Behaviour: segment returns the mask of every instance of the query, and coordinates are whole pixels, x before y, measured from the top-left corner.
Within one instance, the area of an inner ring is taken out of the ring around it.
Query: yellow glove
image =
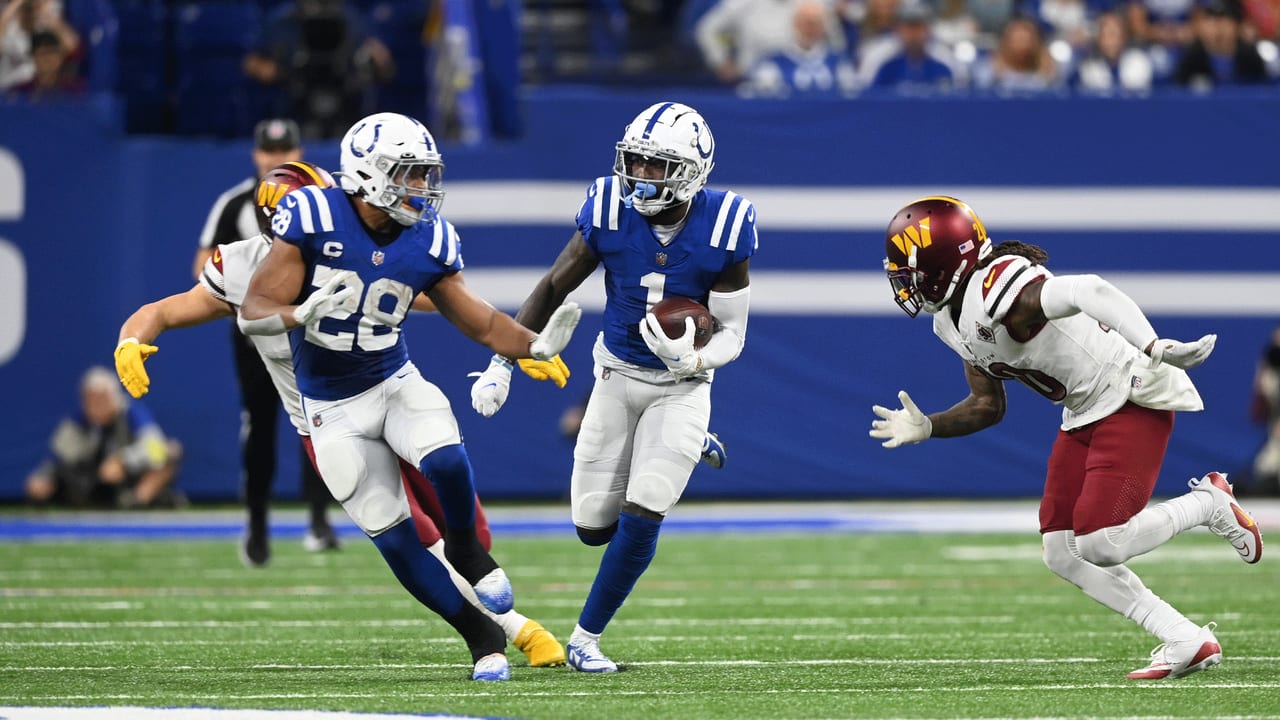
[[[144,361],[159,350],[156,346],[140,343],[136,338],[126,338],[120,342],[115,351],[114,356],[118,377],[127,391],[135,398],[140,398],[148,392],[150,380],[144,366]]]
[[[557,353],[548,360],[542,361],[526,358],[519,359],[518,363],[522,371],[531,378],[539,381],[552,380],[558,388],[564,388],[570,375],[570,370]]]

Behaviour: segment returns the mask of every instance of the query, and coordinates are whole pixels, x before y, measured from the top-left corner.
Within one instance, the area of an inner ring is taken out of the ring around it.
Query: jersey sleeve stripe
[[[299,221],[302,229],[305,234],[315,234],[315,229],[310,200],[305,192],[290,193],[295,196],[298,202],[298,207]]]
[[[221,278],[215,280],[209,270],[208,266],[206,266],[201,277],[201,283],[210,294],[217,299],[226,302],[228,302],[224,284],[220,282]]]
[[[598,178],[595,182],[592,215],[592,225],[597,228],[602,227],[603,200],[605,193],[605,178]]]
[[[728,191],[723,198],[710,238],[710,244],[714,247],[720,247],[721,243],[721,237],[732,205],[737,196],[733,191]]]
[[[609,189],[609,230],[618,230],[621,201],[621,184],[616,178],[610,178],[605,182]]]
[[[433,238],[429,253],[432,257],[440,258],[444,244],[445,222],[441,221],[433,224]]]
[[[735,251],[737,246],[741,227],[747,214],[751,207],[751,203],[744,198],[739,204],[730,233],[728,238],[728,242],[725,249],[730,252]]]
[[[320,227],[323,232],[334,232],[334,224],[332,212],[327,198],[320,188],[313,186],[307,186],[302,188],[314,201],[315,212],[320,224]]]
[[[445,223],[447,226],[447,255],[444,261],[446,265],[451,266],[457,261],[459,243],[456,229],[451,223]]]

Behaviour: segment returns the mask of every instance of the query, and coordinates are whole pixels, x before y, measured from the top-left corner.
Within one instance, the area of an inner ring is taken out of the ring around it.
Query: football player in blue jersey
[[[661,522],[680,497],[702,453],[710,415],[710,387],[714,370],[736,359],[744,346],[749,304],[749,260],[758,248],[754,207],[734,192],[704,188],[714,164],[714,139],[704,118],[690,106],[664,101],[646,109],[628,126],[616,148],[614,174],[594,180],[577,215],[577,230],[516,315],[518,322],[535,329],[554,319],[553,310],[601,264],[605,266],[606,300],[603,329],[594,347],[595,381],[576,442],[571,483],[572,516],[581,541],[591,546],[609,544],[567,648],[568,665],[583,672],[615,672],[618,666],[601,652],[598,639],[654,557]],[[692,318],[680,337],[667,337],[650,309],[665,297],[690,297],[708,306],[720,327],[703,348],[695,350]],[[473,387],[473,405],[479,410],[492,408],[491,377],[510,371],[493,362]]]
[[[513,606],[508,578],[476,537],[473,472],[446,396],[411,363],[400,328],[414,297],[424,291],[440,313],[466,335],[503,356],[549,360],[567,344],[581,312],[572,302],[555,309],[541,334],[529,330],[470,291],[463,281],[459,236],[441,215],[443,161],[434,140],[422,123],[397,113],[379,113],[358,121],[341,140],[339,188],[304,187],[285,195],[271,221],[275,242],[250,283],[238,322],[247,334],[290,334],[295,372],[321,476],[356,524],[368,534],[406,590],[460,631],[472,654],[475,680],[507,680],[509,673],[503,629],[466,601],[449,577],[448,567],[420,545],[398,470],[397,456],[415,464],[435,486],[446,519],[445,556],[490,611],[501,615]]]

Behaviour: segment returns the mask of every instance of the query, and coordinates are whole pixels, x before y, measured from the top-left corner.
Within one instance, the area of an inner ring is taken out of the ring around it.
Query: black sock
[[[473,526],[463,530],[445,529],[445,555],[450,564],[472,585],[499,566],[479,542]]]
[[[505,634],[501,627],[470,603],[464,603],[460,611],[452,617],[446,618],[447,622],[457,630],[467,644],[474,662],[487,655],[504,652],[507,642]]]

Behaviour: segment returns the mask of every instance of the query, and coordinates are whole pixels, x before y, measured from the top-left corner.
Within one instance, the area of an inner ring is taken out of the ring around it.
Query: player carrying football
[[[930,197],[908,204],[895,215],[888,228],[885,267],[897,302],[912,318],[922,309],[933,315],[934,333],[964,360],[970,395],[946,411],[924,415],[904,390],[898,394],[902,409],[872,408],[877,417],[869,434],[888,448],[977,432],[1001,421],[1007,404],[1002,381],[1015,379],[1063,407],[1062,425],[1050,455],[1040,513],[1044,563],[1055,573],[1083,590],[1088,596],[1143,627],[1161,641],[1146,667],[1127,674],[1133,680],[1176,678],[1220,663],[1222,655],[1212,622],[1200,628],[1151,591],[1123,562],[1156,548],[1189,528],[1204,525],[1231,544],[1246,563],[1257,563],[1264,545],[1254,520],[1240,508],[1224,475],[1214,471],[1190,482],[1191,492],[1148,508],[1177,411],[1201,411],[1202,401],[1185,370],[1202,364],[1214,349],[1215,334],[1189,343],[1160,338],[1139,307],[1129,297],[1097,275],[1053,275],[1042,265],[1048,257],[1041,248],[1012,241],[993,246],[981,221],[965,203],[950,197]]]
[[[518,312],[516,319],[529,328],[542,328],[558,305],[603,263],[606,273],[604,328],[594,347],[595,383],[577,436],[571,483],[572,516],[582,543],[608,546],[567,648],[569,666],[583,672],[615,672],[618,666],[599,650],[600,636],[655,555],[661,521],[680,498],[703,451],[710,414],[710,386],[715,369],[736,359],[744,346],[749,304],[749,260],[758,247],[753,204],[735,193],[704,188],[714,164],[714,140],[705,119],[690,106],[666,101],[645,109],[629,124],[616,148],[614,175],[595,179],[578,213],[576,232]],[[707,306],[721,327],[702,349],[695,349],[692,319],[681,337],[669,338],[649,310],[666,297],[690,297]],[[473,406],[496,408],[484,394],[489,375],[510,371],[491,365],[473,388]]]

